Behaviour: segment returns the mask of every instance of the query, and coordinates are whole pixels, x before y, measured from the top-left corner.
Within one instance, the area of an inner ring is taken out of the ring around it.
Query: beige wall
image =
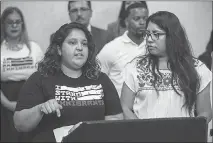
[[[196,2],[188,1],[187,2],[181,1],[171,1],[173,2],[165,1],[148,1],[147,3],[150,10],[150,14],[157,11],[164,10],[172,12],[176,14],[179,18],[186,30],[189,39],[192,45],[195,56],[197,56],[204,51],[206,46],[209,39],[210,33],[212,29],[212,2],[208,2],[194,1]],[[49,43],[49,36],[63,24],[69,21],[67,10],[67,1],[31,1],[22,1],[1,1],[1,12],[8,6],[16,6],[20,8],[24,14],[27,25],[28,33],[31,39],[36,41],[45,51]],[[117,17],[120,9],[121,1],[92,1],[93,15],[91,22],[94,25],[100,28],[106,29],[108,23],[114,21]]]

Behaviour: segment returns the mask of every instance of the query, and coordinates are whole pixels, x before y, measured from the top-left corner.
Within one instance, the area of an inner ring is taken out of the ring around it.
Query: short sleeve
[[[111,42],[107,44],[103,47],[103,48],[99,53],[97,56],[97,58],[100,62],[101,66],[101,71],[107,74],[108,76],[110,71],[110,70],[114,63],[115,59],[115,55],[113,55],[113,52],[112,47],[113,49]]]
[[[33,107],[44,102],[44,97],[42,92],[41,81],[41,76],[39,72],[36,72],[32,74],[24,84],[21,89],[19,93],[19,97],[17,102],[16,111],[19,111],[24,109],[28,109]]]
[[[33,51],[36,51],[31,54],[36,54],[34,55],[36,59],[36,63],[40,62],[44,57],[44,53],[39,45],[35,42],[31,41],[31,49],[32,47]]]
[[[207,85],[211,82],[212,78],[212,73],[203,62],[199,61],[197,66],[195,67],[197,71],[200,78],[200,87],[198,91],[199,94],[202,90],[204,90]]]
[[[137,81],[136,81],[135,77],[137,73],[136,72],[135,62],[134,61],[132,62],[127,64],[124,69],[124,74],[123,72],[124,76],[124,81],[127,86],[135,93],[137,92],[137,88],[136,85]]]
[[[116,89],[114,85],[107,75],[103,73],[102,73],[100,77],[101,78],[100,80],[102,81],[104,96],[105,112],[105,116],[109,115],[113,115],[117,114],[122,113],[122,110],[120,100]]]

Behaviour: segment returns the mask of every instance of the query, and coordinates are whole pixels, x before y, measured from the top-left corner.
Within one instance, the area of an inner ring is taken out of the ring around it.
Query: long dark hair
[[[55,33],[47,50],[44,58],[38,65],[38,71],[42,73],[42,75],[46,76],[49,75],[53,75],[60,71],[61,71],[61,57],[58,52],[58,47],[60,47],[61,48],[64,41],[69,34],[72,30],[73,29],[78,29],[82,30],[85,34],[88,42],[88,46],[89,52],[88,58],[85,64],[82,68],[82,72],[87,78],[92,79],[97,79],[100,73],[100,67],[99,63],[96,58],[95,51],[95,45],[94,45],[92,37],[90,33],[85,26],[79,23],[73,22],[74,23],[65,24],[58,29]]]
[[[176,83],[178,83],[180,90],[184,93],[185,101],[183,107],[187,107],[185,108],[188,109],[190,116],[192,115],[193,106],[195,105],[196,97],[197,92],[200,86],[200,80],[197,72],[195,68],[195,64],[196,59],[193,57],[190,44],[183,28],[177,16],[172,13],[165,11],[160,11],[151,15],[148,19],[146,24],[148,25],[149,21],[159,26],[161,29],[165,31],[166,35],[166,51],[168,58],[168,62],[167,64],[172,73],[172,78],[171,83],[172,87],[177,94],[181,95],[174,85]],[[159,77],[156,73],[156,68],[159,74],[159,64],[158,57],[153,55],[149,55],[149,63],[152,63],[152,73],[154,77],[154,87]]]
[[[3,12],[1,16],[1,43],[5,40],[6,36],[7,36],[5,32],[5,21],[8,16],[9,15],[15,12],[17,12],[20,16],[23,23],[22,24],[22,31],[20,39],[20,42],[24,43],[29,49],[31,52],[31,48],[29,42],[29,38],[28,36],[25,22],[24,17],[20,9],[16,7],[7,7]]]
[[[125,20],[127,16],[127,12],[125,8],[126,2],[127,1],[122,1],[122,3],[119,14],[118,19],[119,17],[120,25],[121,27],[126,28]],[[136,1],[137,3],[141,3],[144,5],[144,9],[145,7],[148,11],[148,9],[146,1]]]

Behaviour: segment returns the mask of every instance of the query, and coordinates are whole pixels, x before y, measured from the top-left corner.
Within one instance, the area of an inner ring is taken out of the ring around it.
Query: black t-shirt
[[[16,101],[18,100],[18,96],[21,88],[25,82],[25,80],[20,80],[22,81],[1,81],[1,89],[3,93],[7,98],[8,100],[12,101]]]
[[[71,78],[67,76],[62,72],[60,72],[54,76],[43,77],[39,72],[34,72],[36,73],[32,74],[23,86],[20,92],[18,101],[16,111],[18,111],[31,108],[46,101],[50,99],[55,99],[64,107],[61,111],[61,117],[57,117],[56,113],[45,115],[43,117],[39,124],[34,131],[34,134],[36,134],[43,131],[52,130],[56,128],[69,125],[73,125],[81,121],[100,120],[104,120],[105,116],[109,115],[113,115],[117,114],[122,113],[122,110],[118,94],[113,84],[106,74],[101,73],[97,80],[93,80],[89,79],[82,75],[78,78]]]

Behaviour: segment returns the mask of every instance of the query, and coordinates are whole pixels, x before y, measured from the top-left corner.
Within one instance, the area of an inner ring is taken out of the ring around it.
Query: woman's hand
[[[11,101],[7,99],[7,98],[1,90],[0,89],[1,95],[1,103],[4,107],[10,111],[14,112],[16,107],[17,102],[15,101]]]
[[[42,112],[46,114],[47,114],[55,113],[56,111],[57,117],[60,117],[61,116],[61,112],[60,111],[63,107],[55,100],[57,99],[51,99],[42,104],[41,105],[40,107]]]
[[[10,101],[8,107],[9,110],[13,112],[14,112],[16,107],[17,103],[16,101]]]

